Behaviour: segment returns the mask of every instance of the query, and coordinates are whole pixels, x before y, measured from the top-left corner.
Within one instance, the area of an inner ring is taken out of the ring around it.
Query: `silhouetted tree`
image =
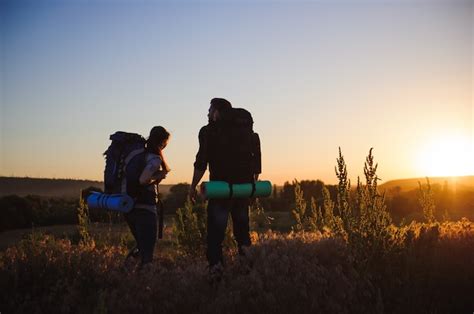
[[[186,202],[189,189],[190,185],[186,183],[180,183],[171,187],[168,196],[164,199],[165,213],[175,213],[178,208],[183,208]]]

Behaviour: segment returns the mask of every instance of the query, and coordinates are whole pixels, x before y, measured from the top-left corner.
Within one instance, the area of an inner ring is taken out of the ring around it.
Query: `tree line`
[[[23,197],[14,195],[0,197],[0,231],[12,229],[62,224],[78,224],[77,211],[80,199],[51,197],[43,197],[31,195]],[[338,185],[326,185],[320,180],[304,180],[297,182],[296,180],[292,182],[286,182],[280,187],[274,186],[272,196],[268,198],[263,198],[259,200],[262,208],[267,212],[290,212],[296,207],[295,190],[297,184],[301,190],[304,202],[310,206],[313,199],[317,207],[323,206],[324,200],[324,188],[327,190],[332,201],[337,201]],[[446,181],[445,185],[435,184],[430,187],[430,192],[433,199],[433,215],[438,220],[457,220],[463,217],[474,219],[474,213],[471,209],[474,204],[474,193],[467,191],[454,192]],[[417,221],[423,221],[424,215],[420,200],[421,194],[428,184],[422,182],[420,188],[409,191],[403,191],[399,186],[386,191],[385,203],[394,223]],[[189,187],[188,183],[180,183],[171,187],[168,194],[163,199],[165,214],[171,215],[175,214],[177,209],[184,207]],[[89,219],[93,222],[119,222],[123,220],[120,215],[97,209],[89,209]],[[351,197],[355,197],[357,188],[353,187],[350,191]]]

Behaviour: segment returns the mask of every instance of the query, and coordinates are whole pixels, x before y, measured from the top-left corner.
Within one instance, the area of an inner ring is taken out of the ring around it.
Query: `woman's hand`
[[[155,172],[154,176],[153,176],[156,181],[156,183],[159,183],[160,182],[167,177],[167,172],[164,170],[160,170],[156,172]]]

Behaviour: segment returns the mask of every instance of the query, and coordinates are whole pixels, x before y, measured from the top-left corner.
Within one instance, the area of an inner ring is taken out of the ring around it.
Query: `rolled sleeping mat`
[[[224,181],[210,181],[201,183],[201,192],[206,199],[219,199],[259,197],[267,197],[271,195],[272,191],[272,185],[270,181],[258,181],[253,184],[252,183],[234,184],[230,184]]]
[[[91,192],[87,198],[87,204],[89,208],[103,209],[125,213],[129,212],[133,209],[134,203],[133,199],[129,196],[125,194],[105,194],[97,192]]]

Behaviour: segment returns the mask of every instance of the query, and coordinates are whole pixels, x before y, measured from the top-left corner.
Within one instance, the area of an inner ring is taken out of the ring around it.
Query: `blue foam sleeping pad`
[[[107,210],[116,211],[124,213],[128,213],[133,209],[134,203],[133,199],[129,196],[125,194],[105,194],[97,192],[91,192],[87,199],[87,204],[89,208],[105,209]]]

